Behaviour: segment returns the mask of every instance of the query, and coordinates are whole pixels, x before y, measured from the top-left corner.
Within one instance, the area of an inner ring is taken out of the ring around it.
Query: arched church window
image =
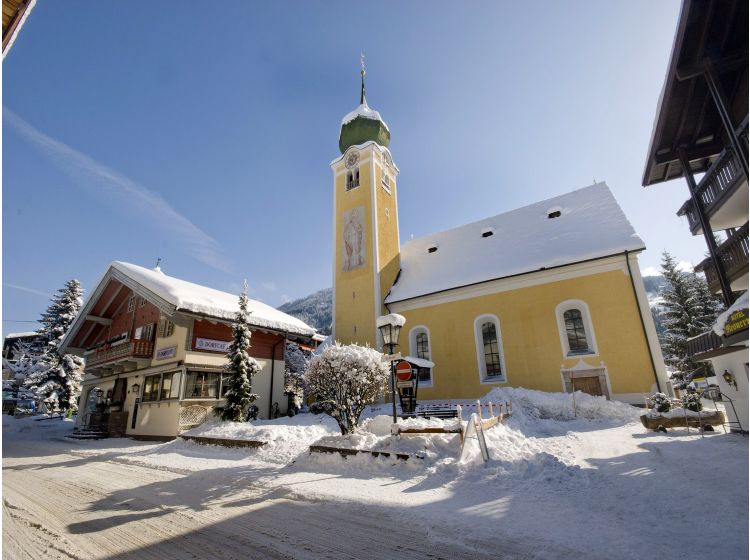
[[[477,354],[480,377],[481,381],[487,383],[505,382],[507,380],[504,369],[504,359],[502,349],[502,342],[500,334],[499,322],[494,315],[485,315],[478,317],[475,321],[475,335],[477,347]]]
[[[595,338],[590,314],[586,303],[580,300],[568,300],[559,304],[556,309],[556,313],[562,348],[564,356],[587,355],[595,355],[597,351]]]
[[[429,336],[429,332],[427,328],[423,326],[417,326],[410,330],[410,348],[413,355],[420,359],[431,360],[431,350]],[[432,368],[420,367],[416,368],[420,386],[429,385],[432,383]]]

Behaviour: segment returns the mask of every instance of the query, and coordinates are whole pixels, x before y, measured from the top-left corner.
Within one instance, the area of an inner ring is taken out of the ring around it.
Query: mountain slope
[[[309,325],[317,329],[319,333],[327,335],[331,333],[332,317],[332,288],[325,288],[303,298],[290,302],[278,307],[279,310],[303,321]]]

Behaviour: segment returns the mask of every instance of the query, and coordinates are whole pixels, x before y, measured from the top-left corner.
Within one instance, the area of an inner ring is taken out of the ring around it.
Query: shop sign
[[[748,309],[742,309],[734,312],[730,315],[724,326],[724,336],[728,337],[740,331],[748,329]]]
[[[176,346],[170,346],[172,347],[163,348],[156,351],[156,355],[155,360],[162,360],[170,358],[176,356]]]
[[[231,343],[230,341],[223,341],[210,339],[200,338],[196,338],[196,349],[203,350],[218,352],[222,352],[226,353]]]

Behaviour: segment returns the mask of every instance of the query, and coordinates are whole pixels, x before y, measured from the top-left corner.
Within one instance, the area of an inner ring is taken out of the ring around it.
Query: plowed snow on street
[[[700,435],[677,430],[665,435],[646,432],[628,416],[561,419],[539,407],[526,411],[519,400],[511,421],[486,432],[491,461],[482,464],[478,449],[470,451],[468,460],[457,462],[458,445],[446,435],[421,439],[426,457],[405,462],[364,456],[346,459],[308,454],[296,433],[334,432],[325,419],[309,415],[262,424],[258,429],[285,434],[266,450],[228,449],[178,441],[157,444],[118,439],[78,442],[62,437],[73,428],[70,421],[3,418],[3,557],[8,559],[57,558],[67,559],[276,558],[437,558],[512,558],[535,559],[600,558],[618,559],[652,557],[667,559],[703,555],[730,559],[747,557],[747,438],[732,434]],[[715,528],[734,527],[715,540],[702,530],[687,530],[707,515]]]

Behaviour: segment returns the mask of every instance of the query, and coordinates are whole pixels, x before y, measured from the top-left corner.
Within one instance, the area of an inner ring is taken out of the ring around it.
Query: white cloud
[[[163,231],[178,244],[182,244],[185,252],[201,262],[219,270],[228,271],[230,266],[219,244],[210,236],[177,211],[157,193],[152,191],[101,163],[61,142],[39,131],[9,109],[3,107],[3,117],[4,121],[40,150],[75,180],[75,184],[89,193],[96,196],[118,210],[128,209],[134,216],[140,216],[152,226]]]
[[[3,283],[3,286],[6,287],[17,290],[22,291],[43,297],[48,298],[52,298],[51,294],[47,293],[34,289],[23,286],[7,283]]]

